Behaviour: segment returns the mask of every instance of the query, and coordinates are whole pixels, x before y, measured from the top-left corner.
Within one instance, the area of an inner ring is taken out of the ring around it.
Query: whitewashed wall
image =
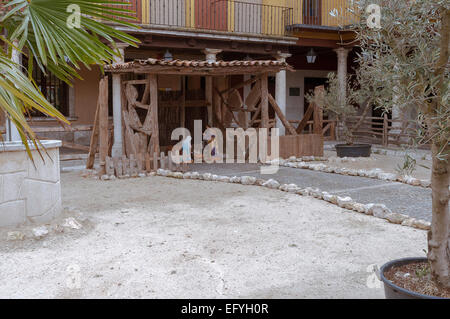
[[[47,150],[47,154],[43,153],[44,161],[43,161],[36,150],[32,151],[34,163],[29,159],[24,147],[20,142],[10,142],[0,143],[0,227],[9,226],[15,226],[27,223],[43,223],[48,222],[60,214],[61,210],[61,194],[59,153],[60,141],[41,141]]]

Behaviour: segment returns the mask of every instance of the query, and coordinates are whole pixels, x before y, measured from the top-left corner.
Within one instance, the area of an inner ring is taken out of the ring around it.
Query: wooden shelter
[[[100,85],[99,104],[94,127],[90,156],[87,167],[92,168],[98,138],[100,142],[100,163],[104,173],[119,175],[126,169],[127,165],[137,166],[137,170],[153,170],[164,165],[164,155],[159,156],[168,146],[160,143],[166,144],[171,132],[168,118],[176,116],[175,127],[186,127],[186,110],[192,107],[203,108],[207,125],[224,130],[229,127],[254,128],[275,128],[277,115],[285,127],[287,136],[280,137],[280,156],[284,157],[293,156],[312,155],[321,156],[323,152],[323,143],[322,128],[315,130],[315,134],[302,134],[302,122],[297,129],[289,122],[269,92],[268,85],[268,76],[283,70],[291,71],[291,67],[285,62],[268,60],[215,62],[204,61],[147,59],[109,65],[104,68],[108,74],[121,74],[121,84],[123,132],[123,160],[109,158],[112,136],[107,133],[108,129],[104,127],[107,122],[108,85],[106,80],[102,79]],[[158,79],[159,75],[175,75],[182,79],[182,91],[178,94],[169,95],[170,99],[161,99],[168,92],[161,92],[158,87]],[[191,76],[200,76],[204,78],[204,91],[199,98],[188,97],[185,84],[186,78]],[[251,79],[232,85],[227,80],[234,75],[251,75]],[[244,100],[241,92],[242,88],[251,85],[250,92]]]

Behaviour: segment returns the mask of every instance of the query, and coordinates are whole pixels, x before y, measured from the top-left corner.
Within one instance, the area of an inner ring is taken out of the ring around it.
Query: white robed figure
[[[182,145],[182,154],[183,162],[186,163],[190,163],[192,162],[191,153],[191,145],[192,137],[189,135],[183,140]]]

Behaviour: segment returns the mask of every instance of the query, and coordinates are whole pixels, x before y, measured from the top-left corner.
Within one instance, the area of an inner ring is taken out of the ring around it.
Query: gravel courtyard
[[[65,217],[74,215],[84,226],[79,230],[52,231],[41,240],[27,238],[23,241],[6,241],[5,231],[0,232],[0,298],[24,297],[65,298],[235,298],[384,298],[383,289],[369,288],[366,283],[371,273],[366,271],[370,265],[383,263],[391,259],[412,256],[423,256],[426,245],[426,232],[388,223],[383,220],[351,212],[315,199],[252,186],[188,180],[179,180],[155,177],[104,182],[79,177],[78,173],[62,174],[63,205]],[[79,279],[79,288],[67,283],[74,273]]]

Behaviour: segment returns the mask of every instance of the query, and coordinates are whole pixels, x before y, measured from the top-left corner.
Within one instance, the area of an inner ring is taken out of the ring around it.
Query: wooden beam
[[[317,134],[323,134],[323,106],[318,104],[317,103],[323,103],[323,98],[325,90],[324,86],[322,85],[320,86],[315,87],[314,92],[316,98],[317,104],[316,102],[314,105],[314,133]]]
[[[107,75],[100,80],[99,101],[99,126],[100,148],[100,174],[103,175],[106,171],[105,167],[106,163],[105,160],[108,155],[108,139],[109,137],[108,126],[108,77]]]
[[[181,78],[182,94],[180,109],[180,127],[185,127],[186,117],[186,76],[182,76]]]
[[[213,125],[213,80],[212,76],[206,76],[205,79],[205,96],[207,103],[207,104],[208,126],[212,127]]]
[[[149,82],[150,96],[150,110],[152,119],[151,124],[151,132],[152,130],[151,142],[153,146],[153,153],[159,154],[160,152],[159,136],[158,113],[158,83],[156,74],[150,74],[148,78]]]
[[[285,127],[291,135],[297,135],[297,133],[293,126],[292,126],[286,118],[282,111],[279,107],[275,100],[271,94],[269,94],[269,101],[281,121]]]
[[[314,110],[314,106],[311,102],[303,118],[300,122],[296,130],[297,135],[298,134],[301,134],[308,123],[312,115]]]
[[[97,106],[95,114],[93,127],[91,135],[89,151],[88,157],[86,165],[86,169],[93,169],[94,164],[95,160],[95,156],[97,152],[98,147],[99,129],[99,114],[100,102],[99,104],[100,95],[98,98]]]
[[[269,109],[268,94],[269,96],[268,89],[268,75],[267,73],[262,75],[261,80],[261,128],[269,128]]]
[[[223,94],[225,94],[229,93],[234,90],[238,90],[243,87],[247,85],[251,84],[259,80],[261,78],[258,76],[251,78],[245,81],[235,85],[228,89],[220,92]]]

